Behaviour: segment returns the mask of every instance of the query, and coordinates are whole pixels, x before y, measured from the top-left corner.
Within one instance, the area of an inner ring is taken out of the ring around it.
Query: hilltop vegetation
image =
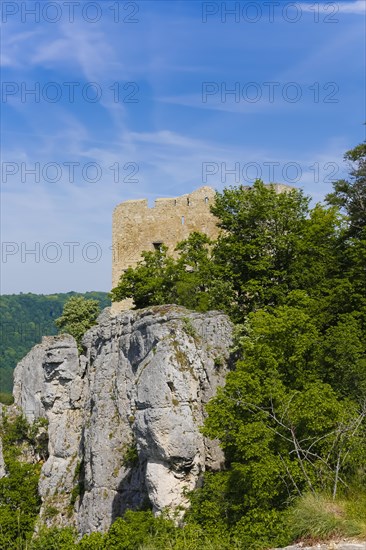
[[[13,371],[18,361],[27,354],[30,349],[37,343],[41,341],[43,335],[54,335],[59,331],[54,322],[61,314],[65,303],[73,296],[79,295],[74,292],[47,295],[39,295],[30,293],[15,295],[0,295],[1,342],[0,359],[0,393],[11,393],[13,382]],[[110,300],[107,293],[99,292],[88,292],[80,295],[87,298],[97,300],[102,308],[110,306]],[[1,400],[7,400],[6,394]]]
[[[225,452],[226,468],[218,473],[206,472],[202,486],[190,494],[191,507],[184,517],[183,527],[177,527],[166,517],[154,518],[149,510],[127,513],[116,521],[107,534],[93,533],[79,541],[71,529],[42,530],[30,548],[67,550],[73,548],[163,550],[233,549],[258,550],[282,546],[302,537],[313,541],[334,536],[366,537],[366,144],[361,144],[344,156],[351,164],[348,180],[335,182],[333,192],[326,197],[326,203],[310,207],[310,199],[299,190],[278,194],[258,180],[249,192],[242,187],[229,188],[218,194],[212,210],[224,231],[215,243],[197,232],[178,245],[178,259],[172,259],[166,248],[144,253],[140,265],[125,272],[111,296],[115,300],[132,297],[137,307],[174,303],[196,310],[222,309],[236,324],[235,350],[236,364],[227,377],[225,385],[207,405],[208,415],[202,430],[207,437],[219,439]]]

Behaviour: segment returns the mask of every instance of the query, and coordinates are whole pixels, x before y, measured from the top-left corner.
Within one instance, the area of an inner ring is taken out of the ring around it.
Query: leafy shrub
[[[31,427],[23,416],[18,416],[11,420],[4,415],[1,431],[3,442],[3,452],[7,475],[0,480],[0,547],[9,550],[19,550],[26,547],[27,542],[31,539],[36,519],[40,508],[41,502],[38,492],[38,483],[41,468],[39,464],[30,464],[17,460],[20,454],[20,444],[29,443]]]
[[[73,528],[58,528],[55,527],[51,528],[42,528],[36,537],[31,541],[30,550],[70,550],[76,547],[77,534]]]
[[[100,310],[99,301],[91,299],[86,299],[82,296],[73,296],[65,303],[62,314],[60,317],[55,320],[55,325],[59,328],[61,333],[67,333],[73,336],[77,342],[79,347],[79,350],[82,351],[81,344],[81,340],[86,331],[90,329],[96,322]]]
[[[135,440],[134,442],[133,440],[130,445],[125,449],[123,457],[123,465],[126,467],[132,467],[137,465],[139,459],[138,455],[138,451]]]

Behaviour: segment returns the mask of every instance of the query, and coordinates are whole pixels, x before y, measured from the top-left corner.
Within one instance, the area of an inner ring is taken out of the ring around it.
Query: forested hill
[[[29,293],[23,294],[4,295],[0,296],[0,340],[1,344],[0,353],[0,392],[12,392],[13,370],[18,362],[36,343],[40,342],[43,335],[52,335],[58,332],[53,320],[61,315],[64,303],[72,296],[80,294],[76,292],[68,292],[49,295],[42,295]],[[82,294],[85,298],[98,300],[102,309],[110,305],[110,300],[107,293],[93,291]]]

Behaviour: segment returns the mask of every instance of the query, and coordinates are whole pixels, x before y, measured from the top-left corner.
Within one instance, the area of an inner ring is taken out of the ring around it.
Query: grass
[[[300,497],[290,509],[288,514],[288,518],[291,534],[294,540],[317,541],[340,537],[357,537],[361,538],[366,536],[366,493],[351,493],[345,497],[334,500],[327,495],[319,495],[307,494]]]

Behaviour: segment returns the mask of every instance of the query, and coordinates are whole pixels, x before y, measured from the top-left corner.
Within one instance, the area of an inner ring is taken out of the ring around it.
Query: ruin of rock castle
[[[115,208],[113,216],[113,236],[112,240],[113,248],[112,287],[116,286],[123,271],[130,267],[135,267],[140,260],[142,251],[152,251],[163,244],[167,246],[173,254],[177,243],[187,238],[194,231],[202,232],[215,239],[219,233],[215,218],[210,211],[210,206],[214,201],[215,191],[210,187],[201,187],[193,192],[176,198],[162,198],[155,200],[155,207],[149,208],[147,199],[126,201],[120,204]]]
[[[173,255],[177,243],[188,238],[189,234],[195,231],[204,233],[214,240],[218,235],[217,220],[210,210],[215,196],[215,190],[207,185],[187,194],[173,198],[160,198],[156,200],[154,207],[150,208],[147,199],[124,201],[115,208],[113,215],[112,246],[113,251],[112,272],[112,288],[116,287],[121,275],[128,267],[135,267],[140,260],[142,251],[152,251],[165,244]],[[293,187],[280,184],[273,184],[277,192],[288,190]],[[119,309],[128,309],[133,304],[129,299],[120,304]]]

